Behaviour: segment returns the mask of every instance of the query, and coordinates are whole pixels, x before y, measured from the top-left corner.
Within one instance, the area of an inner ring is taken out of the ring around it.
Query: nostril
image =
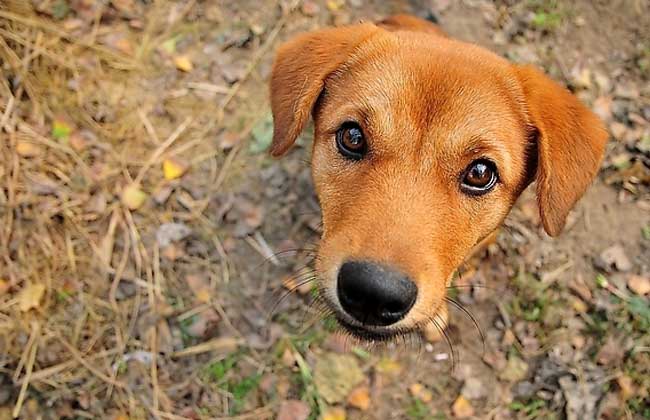
[[[363,261],[351,261],[343,264],[339,271],[337,282],[337,294],[342,308],[350,315],[358,321],[368,325],[377,325],[386,326],[397,322],[407,314],[415,302],[417,295],[417,286],[403,273],[394,269],[373,262]]]

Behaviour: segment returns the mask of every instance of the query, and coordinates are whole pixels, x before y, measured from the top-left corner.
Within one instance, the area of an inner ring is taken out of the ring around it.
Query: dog
[[[479,46],[453,39],[431,22],[407,15],[395,15],[377,23],[364,23],[315,31],[297,36],[279,47],[269,80],[274,129],[270,153],[277,158],[288,151],[312,116],[314,123],[314,140],[311,160],[312,178],[322,211],[323,231],[315,266],[323,299],[340,324],[356,337],[374,341],[387,341],[399,335],[426,331],[433,323],[441,332],[447,322],[446,291],[458,267],[479,243],[496,231],[523,190],[535,180],[540,217],[546,233],[556,237],[564,227],[566,217],[597,174],[608,137],[601,121],[569,91],[532,66],[515,64]]]

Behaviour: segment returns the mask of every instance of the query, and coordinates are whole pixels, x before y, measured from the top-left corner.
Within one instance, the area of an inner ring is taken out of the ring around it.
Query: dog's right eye
[[[461,190],[469,195],[476,196],[482,195],[493,189],[498,180],[498,175],[496,165],[491,161],[487,159],[478,159],[471,163],[466,169],[462,176],[461,185]]]
[[[338,150],[340,154],[349,159],[356,160],[361,160],[367,152],[367,144],[362,129],[357,123],[351,122],[346,122],[340,127],[336,133],[336,141]]]

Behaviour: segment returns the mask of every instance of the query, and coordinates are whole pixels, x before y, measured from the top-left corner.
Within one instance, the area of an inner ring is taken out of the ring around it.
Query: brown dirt
[[[629,286],[631,276],[650,277],[650,7],[643,1],[393,1],[318,1],[315,15],[290,9],[290,1],[174,2],[113,1],[107,4],[68,0],[0,3],[0,379],[0,420],[12,418],[13,410],[21,418],[231,418],[275,418],[278,412],[298,420],[303,408],[317,419],[333,406],[344,408],[349,419],[425,419],[453,417],[459,394],[467,397],[475,418],[585,418],[592,409],[601,418],[650,418],[650,297],[635,295]],[[526,191],[493,245],[462,267],[454,295],[475,317],[485,338],[485,348],[470,318],[454,309],[448,331],[457,360],[452,372],[448,344],[416,342],[374,346],[350,342],[332,331],[332,320],[320,320],[309,290],[285,297],[288,276],[306,278],[319,231],[319,212],[309,176],[309,135],[284,159],[276,161],[259,151],[269,139],[269,114],[266,83],[275,45],[301,31],[404,11],[424,15],[432,10],[450,35],[483,45],[514,60],[537,63],[592,105],[612,100],[605,113],[612,128],[624,129],[620,140],[611,140],[602,173],[571,216],[567,232],[550,240],[540,228],[532,190]],[[323,396],[323,381],[331,380],[317,362],[334,353],[333,363],[345,363],[341,354],[352,354],[369,392],[370,408],[364,412],[345,403],[349,390],[330,405]],[[162,224],[179,223],[192,232],[168,245],[159,235]],[[161,162],[170,157],[189,169],[180,179],[165,179]],[[122,192],[133,183],[145,194],[145,203],[130,211]],[[630,267],[610,267],[600,254],[621,244],[618,263]],[[188,57],[192,65],[184,71],[178,57]],[[431,395],[409,391],[417,383]]]

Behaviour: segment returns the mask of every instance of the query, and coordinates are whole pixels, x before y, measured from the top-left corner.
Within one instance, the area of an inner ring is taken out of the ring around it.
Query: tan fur
[[[530,180],[537,178],[540,212],[548,234],[559,235],[566,216],[596,174],[603,154],[606,135],[601,123],[574,96],[537,70],[517,66],[478,46],[447,38],[437,26],[411,16],[397,15],[376,25],[364,24],[303,34],[279,48],[271,79],[271,97],[275,128],[271,153],[277,157],[288,151],[313,112],[315,135],[312,158],[313,178],[322,209],[324,230],[317,266],[330,305],[337,311],[336,274],[343,260],[367,259],[391,265],[407,273],[419,287],[418,300],[408,316],[399,322],[398,328],[417,329],[443,311],[442,301],[452,274],[477,244],[496,230]],[[501,183],[484,197],[468,197],[459,190],[459,176],[474,159],[488,156],[497,163]],[[347,161],[338,154],[333,136],[342,123],[351,120],[360,122],[370,146],[370,156],[358,162]]]

